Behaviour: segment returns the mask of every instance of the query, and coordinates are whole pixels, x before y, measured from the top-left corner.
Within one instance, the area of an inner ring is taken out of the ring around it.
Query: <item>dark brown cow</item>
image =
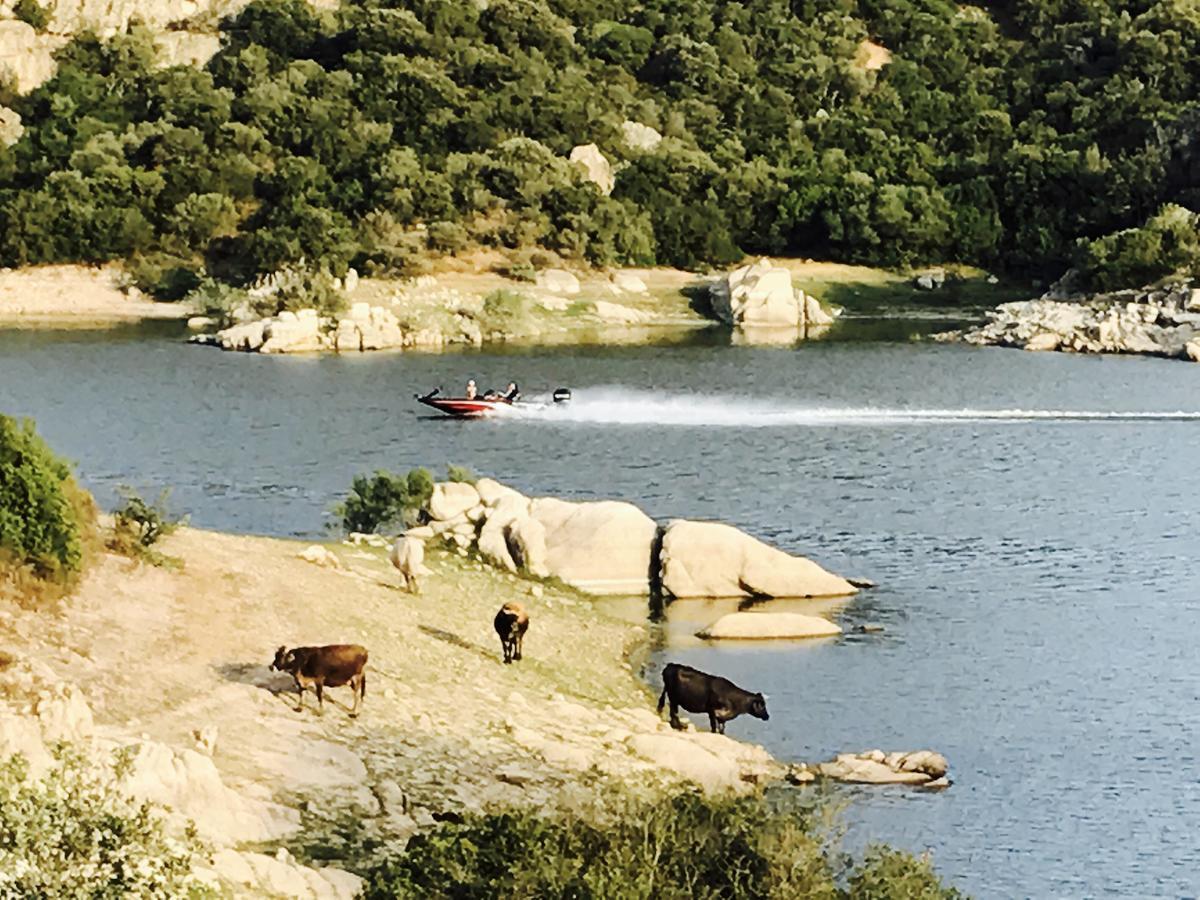
[[[511,600],[503,605],[494,619],[494,627],[501,641],[505,664],[509,664],[514,660],[521,660],[523,638],[529,626],[529,618],[523,604]]]
[[[318,713],[323,714],[323,688],[351,685],[354,701],[350,716],[356,717],[362,700],[365,696],[366,676],[364,669],[368,658],[368,652],[363,646],[338,644],[315,647],[298,647],[289,651],[284,645],[278,648],[271,669],[288,672],[293,676],[299,695],[297,711],[302,711],[305,692],[309,686],[314,687],[318,702]]]
[[[709,716],[711,732],[723,733],[726,722],[745,712],[764,720],[769,719],[764,696],[760,693],[752,693],[741,689],[725,678],[707,674],[687,666],[671,663],[663,669],[664,687],[656,708],[660,714],[669,698],[671,726],[677,729],[684,727],[677,716],[679,707],[693,713],[705,713]]]

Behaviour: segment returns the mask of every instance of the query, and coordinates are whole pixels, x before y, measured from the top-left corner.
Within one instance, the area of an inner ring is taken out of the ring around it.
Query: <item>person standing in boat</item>
[[[467,400],[471,400],[475,399],[477,395],[477,390],[475,381],[472,379],[467,382],[465,394]]]

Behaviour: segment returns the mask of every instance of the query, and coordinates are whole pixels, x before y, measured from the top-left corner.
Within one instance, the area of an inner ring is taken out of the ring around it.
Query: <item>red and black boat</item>
[[[476,418],[548,409],[555,405],[568,402],[571,398],[570,389],[560,388],[554,391],[550,401],[521,399],[519,394],[514,391],[511,395],[503,395],[493,392],[472,398],[462,397],[440,397],[440,388],[436,388],[425,395],[414,395],[417,401],[452,417],[459,418]]]

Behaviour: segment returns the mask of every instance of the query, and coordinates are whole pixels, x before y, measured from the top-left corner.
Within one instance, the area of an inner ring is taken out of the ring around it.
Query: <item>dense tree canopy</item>
[[[591,263],[714,264],[754,252],[804,254],[887,266],[956,260],[1019,271],[1055,273],[1074,261],[1104,260],[1106,281],[1121,277],[1112,267],[1149,243],[1104,237],[1144,225],[1169,203],[1194,210],[1199,202],[1200,7],[1189,0],[1009,0],[966,7],[947,0],[646,0],[638,5],[601,0],[366,0],[319,12],[300,0],[258,0],[222,25],[222,49],[203,70],[155,67],[151,35],[137,27],[106,42],[84,34],[60,52],[57,76],[15,103],[27,130],[17,145],[0,152],[0,264],[127,258],[163,296],[180,296],[201,271],[234,282],[296,262],[329,270],[404,271],[425,254],[479,245],[544,248]],[[605,197],[566,156],[574,144],[596,142],[616,168],[616,189]],[[666,137],[654,150],[633,149],[621,137],[626,119],[651,125]],[[891,61],[879,69],[865,65],[870,40],[891,50]]]

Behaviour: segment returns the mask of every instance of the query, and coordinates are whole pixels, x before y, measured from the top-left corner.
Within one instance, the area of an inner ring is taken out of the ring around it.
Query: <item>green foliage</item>
[[[873,851],[857,866],[834,851],[821,829],[817,809],[794,793],[770,800],[761,796],[709,798],[691,792],[651,802],[626,798],[590,815],[557,814],[552,816],[526,811],[468,815],[461,824],[447,824],[412,838],[403,855],[387,858],[368,872],[365,898],[532,898],[539,897],[604,898],[795,898],[955,898],[960,894],[940,884],[928,863],[896,851]]]
[[[50,11],[35,0],[17,0],[13,7],[13,14],[19,20],[29,25],[36,31],[40,32],[44,31],[49,23],[51,16]]]
[[[109,549],[127,556],[158,566],[177,566],[181,563],[175,558],[165,556],[152,548],[160,539],[174,531],[186,520],[171,514],[168,507],[169,488],[162,490],[154,503],[148,503],[129,486],[121,486],[118,490],[123,502],[114,514],[114,529],[107,542]]]
[[[95,526],[95,506],[90,496],[78,486],[67,463],[57,457],[37,434],[31,420],[19,421],[0,413],[0,576],[8,576],[25,569],[38,579],[65,585],[70,583],[83,567],[85,553]]]
[[[1084,279],[1092,287],[1103,290],[1146,284],[1167,275],[1200,271],[1200,216],[1178,205],[1168,205],[1139,228],[1125,229],[1091,241],[1081,240],[1079,268]]]
[[[403,524],[405,518],[426,504],[431,497],[434,483],[431,473],[423,468],[414,468],[405,475],[398,475],[381,469],[371,476],[359,475],[354,477],[350,493],[345,500],[335,506],[333,510],[345,532],[371,533]]]
[[[428,256],[486,247],[514,254],[540,247],[569,261],[598,264],[724,266],[746,253],[786,254],[886,266],[955,262],[1055,275],[1094,243],[1098,279],[1142,277],[1157,235],[1104,239],[1142,224],[1167,203],[1200,210],[1196,96],[1200,89],[1200,21],[1189,3],[1013,3],[964,6],[939,0],[758,0],[732,5],[703,0],[652,0],[634,5],[498,1],[484,5],[372,0],[319,11],[300,0],[256,0],[222,24],[222,48],[203,70],[155,67],[152,34],[137,26],[106,41],[85,33],[58,52],[56,76],[14,104],[26,131],[20,142],[0,154],[0,265],[131,258],[145,290],[176,297],[202,274],[239,288],[284,268],[341,276],[351,264],[368,273],[412,274]],[[613,164],[615,188],[605,197],[567,157],[573,143],[591,140]],[[622,136],[626,119],[654,126],[665,138],[653,149],[630,147]],[[863,42],[869,37],[892,52],[882,69],[865,68]]]
[[[448,482],[473,484],[477,481],[477,477],[469,468],[452,464],[447,464],[447,478]]]
[[[0,761],[0,895],[9,897],[201,897],[211,894],[190,872],[192,856],[202,848],[191,830],[181,840],[169,837],[160,811],[150,804],[136,802],[117,789],[106,771],[92,766],[81,752],[61,746],[56,752],[55,765],[40,777],[32,778],[25,758],[19,754]],[[117,778],[129,770],[128,754],[117,754],[112,767]]]
[[[525,294],[506,290],[497,290],[485,296],[481,318],[481,327],[488,332],[497,332],[509,334],[521,334],[527,327],[533,314],[533,303]]]

